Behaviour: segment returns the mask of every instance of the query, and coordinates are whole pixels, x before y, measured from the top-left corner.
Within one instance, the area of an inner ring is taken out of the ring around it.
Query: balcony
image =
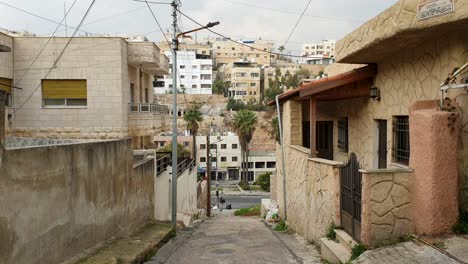
[[[145,103],[141,104],[137,103],[130,103],[128,107],[128,128],[130,136],[154,136],[154,134],[159,133],[167,129],[167,127],[170,123],[169,107],[157,104],[153,104]]]
[[[168,74],[169,68],[169,59],[164,55],[160,53],[160,49],[153,42],[145,41],[139,42],[128,42],[128,63],[134,66],[141,67],[145,70],[153,74],[163,75]]]
[[[168,115],[169,113],[169,108],[166,106],[157,104],[141,103],[130,103],[129,106],[129,113],[133,114],[140,113],[148,113],[164,115],[164,114]]]

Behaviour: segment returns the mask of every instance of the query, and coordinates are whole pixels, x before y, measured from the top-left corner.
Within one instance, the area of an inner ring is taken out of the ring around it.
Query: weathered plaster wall
[[[289,226],[307,239],[313,241],[318,241],[320,237],[323,237],[326,229],[332,222],[339,223],[339,168],[340,162],[334,162],[321,159],[309,159],[310,150],[299,146],[288,145],[285,149],[285,160],[287,175],[286,193],[287,207],[287,221]],[[284,212],[282,172],[281,161],[278,161],[278,170],[276,178],[276,184],[277,200],[280,210],[280,216],[284,218]],[[280,149],[278,146],[277,153],[280,153]]]
[[[153,218],[154,176],[154,162],[151,160],[134,169],[131,140],[124,140],[15,149],[7,150],[0,165],[0,199],[1,203],[0,218],[0,249],[1,263],[9,264],[36,263],[57,263],[113,236],[128,233]]]
[[[387,170],[378,170],[370,171],[362,170],[362,211],[361,238],[363,243],[369,245],[374,245],[380,241],[390,239],[394,239],[405,234],[410,234],[414,232],[413,216],[411,214],[412,205],[410,196],[411,180],[413,176],[410,170],[391,169]]]
[[[282,105],[282,119],[284,134],[283,134],[285,145],[302,145],[302,107],[300,102],[290,100],[286,102]]]

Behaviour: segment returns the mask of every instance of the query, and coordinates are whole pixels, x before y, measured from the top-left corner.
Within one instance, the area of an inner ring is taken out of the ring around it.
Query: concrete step
[[[349,251],[351,251],[352,247],[356,245],[357,243],[350,235],[343,230],[339,229],[334,229],[336,236],[337,241],[341,244]]]
[[[321,256],[322,258],[330,263],[337,264],[343,263],[347,263],[350,259],[351,255],[350,251],[343,245],[327,238],[326,237],[320,239]]]

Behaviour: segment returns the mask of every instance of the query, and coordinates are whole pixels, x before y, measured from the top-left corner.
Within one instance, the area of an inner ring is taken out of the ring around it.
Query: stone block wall
[[[282,117],[283,128],[284,134],[283,133],[284,140],[285,145],[302,145],[302,106],[300,102],[290,100],[285,102],[282,106],[282,112],[283,110]]]
[[[2,33],[0,33],[0,44],[11,48],[12,52],[0,52],[0,77],[3,78],[13,79],[13,38],[9,36]]]
[[[0,213],[0,250],[1,262],[5,264],[23,264],[58,263],[113,236],[126,234],[153,219],[154,195],[154,164],[153,160],[133,169],[133,153],[130,139],[122,140],[37,147],[6,150],[0,160],[0,198],[2,206]]]
[[[406,234],[412,234],[414,230],[413,218],[411,214],[412,204],[410,195],[411,191],[411,181],[413,177],[411,170],[399,169],[390,169],[386,170],[361,170],[362,174],[362,210],[361,239],[364,244],[374,246],[380,241],[398,238],[400,236]]]
[[[308,240],[313,241],[317,241],[325,235],[326,229],[332,222],[336,223],[340,223],[339,212],[339,167],[342,163],[315,158],[309,159],[310,150],[299,146],[290,145],[285,148],[286,170],[286,185],[287,221],[290,228],[302,235]],[[279,158],[277,162],[276,191],[280,212],[280,216],[284,218],[283,185],[283,176],[281,164],[281,160]],[[280,154],[279,146],[276,153]]]

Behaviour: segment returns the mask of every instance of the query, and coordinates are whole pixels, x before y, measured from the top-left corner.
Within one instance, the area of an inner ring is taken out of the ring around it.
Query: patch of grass
[[[435,241],[437,242],[433,242],[432,245],[440,249],[446,249],[446,246],[444,241]]]
[[[453,227],[453,232],[457,234],[468,234],[468,211],[466,211],[462,209],[460,209],[459,214],[459,218],[457,222]]]
[[[361,244],[357,244],[353,246],[351,250],[351,257],[350,259],[351,261],[356,259],[366,251],[367,251],[367,247],[365,245]]]
[[[395,239],[390,239],[379,242],[379,243],[372,248],[380,248],[394,245],[400,243],[412,241],[416,238],[413,235],[409,234],[404,234],[406,235],[402,235]]]
[[[341,227],[337,226],[333,221],[332,224],[331,222],[327,228],[326,237],[330,240],[336,241],[336,234],[335,229],[339,229]]]
[[[239,187],[245,191],[251,190],[251,186],[247,183],[249,182],[242,181],[240,182],[239,183]]]
[[[235,216],[256,216],[260,215],[260,209],[261,211],[260,204],[257,205],[251,207],[245,208],[244,208],[237,210],[234,213]]]
[[[282,219],[281,218],[274,228],[275,232],[276,231],[282,232],[287,230],[287,226],[284,220]]]

